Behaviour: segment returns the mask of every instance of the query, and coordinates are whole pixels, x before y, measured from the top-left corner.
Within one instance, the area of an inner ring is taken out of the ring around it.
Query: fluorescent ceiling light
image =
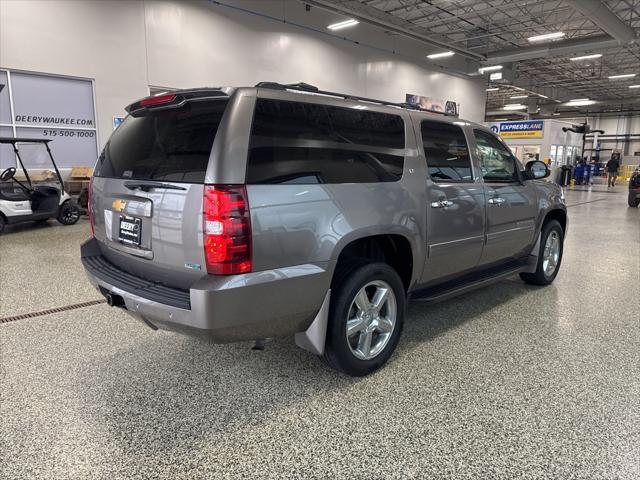
[[[362,105],[358,105],[351,107],[355,109],[362,110],[366,109],[369,107]]]
[[[640,85],[633,85],[629,86],[629,88],[633,89],[640,88]]]
[[[489,78],[491,81],[495,81],[503,79],[502,78],[502,72],[501,72],[497,71],[499,72],[494,72],[490,73]]]
[[[578,61],[585,60],[594,59],[602,57],[602,54],[590,54],[592,55],[587,55],[575,57],[570,58],[571,61]]]
[[[503,110],[519,110],[528,108],[524,105],[520,104],[508,104],[503,107]]]
[[[489,88],[486,88],[487,93],[488,92],[493,91],[497,91],[500,89],[497,87],[493,87]]]
[[[539,42],[543,41],[556,40],[561,38],[565,36],[565,32],[552,32],[554,33],[550,33],[529,37],[528,40],[530,42]]]
[[[528,95],[519,95],[515,96],[511,96],[510,99],[519,99],[528,98]]]
[[[501,70],[504,67],[501,65],[494,65],[492,66],[488,66],[479,68],[478,71],[478,72],[482,74],[486,72]]]
[[[331,30],[337,30],[357,25],[360,22],[354,19],[350,19],[348,20],[329,25],[327,28]]]
[[[547,99],[549,98],[548,96],[541,94],[537,94],[539,97]]]
[[[595,101],[590,100],[586,100],[582,99],[584,100],[571,101],[566,103],[565,105],[568,106],[584,106],[591,105],[595,103]]]
[[[507,118],[498,118],[493,120],[496,122],[502,121],[506,121],[509,119]]]
[[[618,75],[608,76],[609,79],[619,79],[628,78],[632,78],[636,76],[635,72],[634,74],[622,74]]]
[[[427,55],[427,58],[431,59],[435,59],[449,57],[454,55],[456,53],[452,51],[445,51],[447,52],[443,52],[431,54]]]
[[[512,84],[511,88],[515,89],[513,90],[524,91],[525,89],[520,87],[514,86]]]
[[[587,101],[590,99],[588,98],[582,98],[578,99],[573,99],[569,101],[571,102],[582,102]]]

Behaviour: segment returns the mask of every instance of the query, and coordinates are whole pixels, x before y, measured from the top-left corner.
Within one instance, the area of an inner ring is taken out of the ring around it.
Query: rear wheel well
[[[560,209],[556,209],[551,211],[546,214],[543,224],[551,220],[555,220],[559,222],[564,233],[566,231],[567,217],[566,212]]]
[[[373,261],[386,263],[396,270],[402,281],[405,291],[409,288],[413,271],[413,256],[410,243],[404,236],[391,234],[385,234],[366,237],[355,240],[344,247],[339,256],[337,261],[336,270],[340,264],[355,258],[361,258]]]

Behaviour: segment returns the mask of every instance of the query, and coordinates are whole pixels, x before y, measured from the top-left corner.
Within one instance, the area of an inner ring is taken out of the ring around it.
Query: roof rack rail
[[[336,97],[345,99],[365,102],[388,106],[392,106],[401,108],[438,114],[446,116],[453,116],[450,114],[438,111],[425,109],[405,102],[392,102],[353,95],[321,90],[317,87],[303,82],[292,84],[283,84],[276,82],[260,82],[255,85],[256,88],[263,88],[286,91],[287,90],[304,92]]]

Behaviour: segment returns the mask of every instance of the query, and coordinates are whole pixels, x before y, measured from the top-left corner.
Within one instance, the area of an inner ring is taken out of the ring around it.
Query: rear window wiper
[[[157,189],[184,190],[188,190],[184,187],[177,186],[170,184],[161,182],[151,181],[127,181],[123,183],[125,187],[131,190],[137,190],[148,191],[152,188]]]

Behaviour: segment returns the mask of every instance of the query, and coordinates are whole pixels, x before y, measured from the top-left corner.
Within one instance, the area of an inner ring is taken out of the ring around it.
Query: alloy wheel
[[[355,296],[348,311],[346,329],[347,342],[353,355],[360,360],[371,360],[382,352],[388,343],[396,326],[397,314],[397,304],[395,295],[391,286],[384,281],[376,280],[362,287]]]

